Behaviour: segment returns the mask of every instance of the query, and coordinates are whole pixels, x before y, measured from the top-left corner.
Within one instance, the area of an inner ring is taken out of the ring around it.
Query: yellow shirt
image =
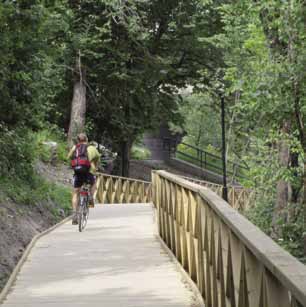
[[[87,150],[88,160],[89,160],[91,164],[90,171],[91,174],[95,175],[97,171],[97,168],[100,162],[100,154],[96,148],[96,147],[92,145],[88,145]],[[68,155],[68,159],[72,159],[75,151],[76,150],[76,146],[73,146]]]

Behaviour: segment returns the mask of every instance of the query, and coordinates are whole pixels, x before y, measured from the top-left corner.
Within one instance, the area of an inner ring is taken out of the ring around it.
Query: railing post
[[[200,158],[200,164],[202,170],[203,167],[203,151],[201,151]]]

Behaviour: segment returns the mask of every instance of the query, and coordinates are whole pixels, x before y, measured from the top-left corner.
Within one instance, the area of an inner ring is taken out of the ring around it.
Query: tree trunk
[[[69,129],[68,136],[68,142],[71,147],[78,134],[84,131],[85,124],[86,110],[86,94],[85,75],[84,71],[81,65],[81,58],[80,53],[77,62],[75,74],[76,76],[74,82],[73,96],[71,108],[71,113]]]
[[[286,209],[288,204],[289,196],[289,184],[284,179],[280,179],[277,184],[277,193],[272,222],[273,231],[272,236],[275,240],[282,236],[282,232],[281,225],[278,224],[281,220],[281,223],[285,222],[287,217],[284,213],[284,209]],[[279,154],[279,164],[282,169],[288,168],[290,159],[289,145],[286,139],[279,141],[279,146],[278,150]],[[284,137],[288,134],[290,129],[290,125],[288,121],[283,122],[282,132]]]

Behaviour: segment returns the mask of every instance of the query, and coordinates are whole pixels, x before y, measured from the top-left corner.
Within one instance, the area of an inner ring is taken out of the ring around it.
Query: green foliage
[[[302,252],[302,232],[301,210],[291,210],[292,204],[296,202],[295,206],[302,208],[302,194],[301,183],[303,171],[303,159],[304,155],[302,147],[305,142],[303,130],[305,126],[305,116],[302,111],[306,101],[305,83],[306,79],[305,68],[305,31],[304,27],[305,11],[301,2],[282,2],[278,1],[258,2],[252,2],[244,0],[221,5],[219,9],[224,27],[211,41],[223,51],[224,66],[220,68],[222,81],[226,88],[226,100],[228,119],[228,125],[233,133],[228,138],[228,142],[233,152],[237,152],[240,156],[250,167],[250,180],[242,183],[255,190],[257,195],[256,206],[249,214],[250,219],[268,234],[272,234],[272,228],[278,227],[281,234],[279,243],[295,255],[300,257]],[[280,212],[278,208],[277,188],[280,181],[287,183],[292,189],[292,197],[295,201],[288,199],[286,208]],[[282,152],[281,148],[285,143],[288,148],[290,159],[286,162],[280,162]],[[275,225],[273,220],[280,220]],[[210,88],[216,88],[211,83]]]
[[[50,146],[46,145],[46,142],[55,142],[57,145],[57,160],[63,162],[67,162],[67,147],[65,134],[56,126],[49,125],[49,127],[39,131],[33,133],[33,139],[34,137],[36,156],[37,154],[38,158],[45,162],[50,162],[51,157],[51,153]]]
[[[33,173],[33,163],[35,159],[35,147],[33,143],[33,139],[30,133],[23,127],[9,130],[6,125],[0,123],[0,153],[1,157],[0,166],[0,177],[4,177],[8,176],[12,178],[18,177],[19,178],[31,180]]]
[[[280,225],[282,229],[282,238],[278,238],[278,243],[286,249],[293,255],[298,258],[303,260],[304,255],[303,250],[304,246],[303,242],[304,230],[305,229],[303,217],[303,210],[299,204],[290,204],[286,210],[289,211],[284,214],[286,216],[290,216],[290,211],[294,212],[293,219],[288,221],[280,220]],[[305,262],[305,257],[304,260]]]
[[[213,172],[220,175],[223,175],[223,165],[221,153],[214,147],[209,144],[204,150],[200,148],[188,146],[186,142],[186,144],[179,144],[177,148],[176,158],[190,163],[197,166]],[[239,166],[235,163],[229,160],[227,162],[227,176],[228,182],[233,181],[241,181],[246,185],[248,181],[246,179],[249,175],[249,170],[242,168],[244,165]]]
[[[282,231],[282,236],[277,239],[277,243],[290,252],[294,256],[304,261],[305,261],[303,250],[304,220],[303,222],[303,210],[299,204],[294,204],[290,203],[288,208],[284,209],[281,213],[282,218],[279,218],[278,223]],[[256,201],[256,205],[250,209],[246,212],[246,216],[251,222],[257,226],[268,235],[272,235],[273,224],[272,224],[274,204],[274,199],[270,199],[270,201],[266,198],[264,199],[258,195],[259,198]],[[289,220],[284,217],[291,216]]]
[[[180,126],[172,124],[171,125],[172,130],[177,131],[185,131],[186,135],[183,141],[189,144],[205,150],[209,149],[215,151],[220,151],[221,145],[221,127],[219,111],[214,110],[214,102],[212,98],[209,94],[203,93],[205,94],[195,94],[183,96],[183,102],[179,108],[178,112],[184,119]]]
[[[64,30],[65,16],[55,16],[54,7],[43,5],[42,1],[5,1],[0,4],[0,45],[2,52],[0,56],[0,79],[1,107],[0,122],[5,123],[9,128],[24,125],[35,128],[40,127],[43,123],[45,118],[53,113],[54,99],[58,93],[64,88],[63,77],[65,72],[59,64],[64,64],[59,62],[65,50],[65,45],[59,45],[54,39],[54,32]]]
[[[47,186],[49,186],[49,189],[47,190],[48,196],[53,202],[61,208],[63,209],[67,216],[71,211],[71,191],[69,188],[62,186],[54,184],[46,183]],[[57,216],[59,213],[58,209],[55,213]]]
[[[91,133],[95,139],[106,137],[112,139],[112,143],[119,144],[127,139],[131,144],[138,135],[149,129],[154,129],[167,120],[178,121],[181,117],[175,112],[180,102],[178,98],[178,89],[192,83],[202,65],[199,60],[202,56],[202,43],[199,43],[196,34],[200,29],[207,28],[209,23],[202,21],[206,11],[201,7],[201,1],[192,2],[172,0],[166,3],[158,1],[148,2],[141,1],[127,2],[110,1],[100,2],[87,0],[69,3],[72,19],[70,31],[71,35],[70,47],[73,55],[81,54],[82,62],[86,71],[89,104],[88,119],[95,124]],[[71,63],[73,69],[75,64]]]
[[[137,145],[133,145],[131,151],[131,159],[139,160],[143,160],[148,159],[150,158],[151,154],[149,150],[143,146]]]
[[[50,162],[50,149],[42,143],[48,141],[52,141],[58,143],[58,159],[61,161],[66,161],[67,151],[67,146],[62,132],[57,127],[49,127],[49,129],[42,130],[38,132],[32,132],[24,127],[12,129],[9,130],[3,123],[0,128],[0,153],[2,157],[0,164],[0,173],[1,177],[19,178],[23,180],[27,180],[31,181],[34,174],[33,168],[36,158],[46,162]]]
[[[273,213],[273,211],[274,204],[273,203],[273,199],[265,199],[261,198],[256,200],[256,205],[250,209],[245,213],[245,215],[251,222],[257,226],[268,235],[271,235]]]
[[[50,161],[50,149],[46,149],[43,145],[43,141],[56,141],[58,144],[58,157],[63,160],[66,159],[66,145],[63,139],[63,135],[58,129],[54,127],[38,132],[33,132],[23,127],[22,128],[8,129],[3,123],[0,130],[0,145],[2,158],[0,162],[0,200],[5,201],[9,198],[18,204],[33,205],[52,202],[59,208],[62,208],[67,214],[69,212],[71,196],[70,189],[46,182],[43,178],[37,176],[34,170],[34,166],[36,159],[40,159]],[[54,209],[54,214],[59,215],[58,210]]]
[[[0,57],[0,67],[4,77],[0,85],[2,97],[1,104],[5,111],[4,121],[9,128],[23,124],[36,130],[42,130],[46,120],[66,128],[69,121],[70,103],[73,84],[79,77],[78,56],[80,57],[86,77],[87,97],[88,102],[87,125],[92,137],[98,141],[105,138],[111,139],[115,145],[127,140],[131,143],[145,130],[154,128],[171,119],[174,123],[182,118],[176,111],[180,103],[179,88],[189,86],[199,76],[199,72],[206,64],[201,61],[204,44],[208,55],[217,49],[210,44],[199,42],[197,35],[203,30],[212,31],[211,24],[204,17],[209,17],[209,12],[200,0],[191,2],[172,0],[166,3],[137,1],[129,2],[85,0],[87,1],[19,2],[7,2],[0,4],[0,13],[1,41],[5,56]],[[48,159],[47,154],[42,152],[43,159]],[[212,62],[212,57],[206,57]]]
[[[1,201],[6,201],[6,198],[10,198],[10,199],[18,204],[31,205],[36,205],[44,203],[52,202],[67,213],[69,213],[70,209],[71,197],[71,193],[70,189],[63,186],[53,184],[46,181],[42,178],[37,176],[33,176],[30,181],[25,179],[15,178],[1,178],[0,182],[1,190]],[[55,215],[59,212],[54,211]]]
[[[183,144],[180,144],[178,147],[177,158],[191,163],[200,167],[204,167],[206,169],[216,172],[218,172],[217,168],[218,169],[222,170],[222,164],[220,159],[217,159],[208,155],[202,154],[202,166],[201,164],[201,154],[195,149],[190,147]]]

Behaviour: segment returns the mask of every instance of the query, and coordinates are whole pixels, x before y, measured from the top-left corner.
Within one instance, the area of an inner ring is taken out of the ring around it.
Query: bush
[[[49,153],[43,145],[43,141],[54,141],[58,143],[58,157],[61,161],[66,159],[66,145],[64,141],[64,135],[54,126],[39,132],[34,132],[23,127],[18,127],[10,130],[6,125],[0,123],[0,188],[0,201],[6,201],[6,197],[17,203],[33,205],[47,201],[52,201],[58,205],[66,211],[70,209],[70,201],[71,197],[69,189],[52,184],[47,182],[42,178],[36,175],[34,169],[34,164],[36,159],[41,159],[45,161],[49,159]]]
[[[33,166],[36,159],[40,159],[45,162],[49,162],[51,157],[50,149],[42,143],[49,141],[57,142],[57,156],[60,161],[66,161],[67,151],[67,145],[66,145],[64,133],[59,130],[55,125],[38,132],[34,132],[23,127],[18,127],[10,130],[6,125],[0,123],[0,176],[3,177],[17,178],[29,180],[34,176]]]
[[[258,227],[269,236],[271,235],[272,226],[273,210],[274,205],[273,204],[273,200],[261,199],[257,199],[255,206],[250,208],[245,214],[246,217],[254,224]]]
[[[64,132],[60,130],[57,126],[51,126],[49,127],[44,129],[40,131],[33,133],[33,137],[35,141],[35,145],[37,152],[37,157],[43,161],[46,162],[50,162],[51,158],[51,154],[50,147],[49,147],[43,143],[48,142],[53,142],[57,143],[57,157],[59,161],[66,162],[67,160],[67,147],[66,138]]]
[[[289,207],[291,209],[283,210],[284,217],[290,216],[288,211],[295,212],[295,217],[291,216],[289,222],[284,219],[280,219],[278,222],[281,227],[282,237],[277,240],[277,243],[289,252],[294,256],[298,258],[304,262],[306,262],[306,259],[303,259],[303,239],[304,223],[303,218],[304,218],[302,210],[300,204],[290,204]],[[254,224],[258,227],[268,235],[271,236],[272,232],[272,224],[273,214],[274,200],[269,201],[261,199],[256,201],[256,205],[245,213],[246,217]]]
[[[9,130],[5,125],[0,123],[0,157],[1,155],[0,164],[0,173],[1,177],[5,177],[18,178],[30,180],[34,174],[33,169],[33,164],[35,160],[36,156],[35,146],[34,144],[33,137],[29,131],[22,127],[17,128]]]
[[[151,154],[151,152],[146,148],[140,145],[135,145],[132,147],[131,154],[131,158],[137,160],[145,160],[150,158]]]
[[[20,203],[27,205],[37,204],[43,202],[41,201],[49,200],[53,201],[58,204],[64,204],[62,205],[70,204],[71,195],[69,188],[51,183],[48,182],[42,177],[35,175],[30,181],[17,178],[13,179],[8,177],[0,179],[0,181],[2,196],[0,200],[4,201],[4,198],[9,198],[16,203]]]
[[[70,211],[71,193],[70,189],[63,186],[61,186],[45,181],[42,177],[38,176],[34,176],[31,181],[23,180],[18,178],[14,179],[10,178],[1,178],[0,182],[1,190],[1,194],[0,201],[4,201],[8,198],[14,202],[18,204],[30,205],[34,205],[43,203],[51,201],[61,208],[67,213]]]

